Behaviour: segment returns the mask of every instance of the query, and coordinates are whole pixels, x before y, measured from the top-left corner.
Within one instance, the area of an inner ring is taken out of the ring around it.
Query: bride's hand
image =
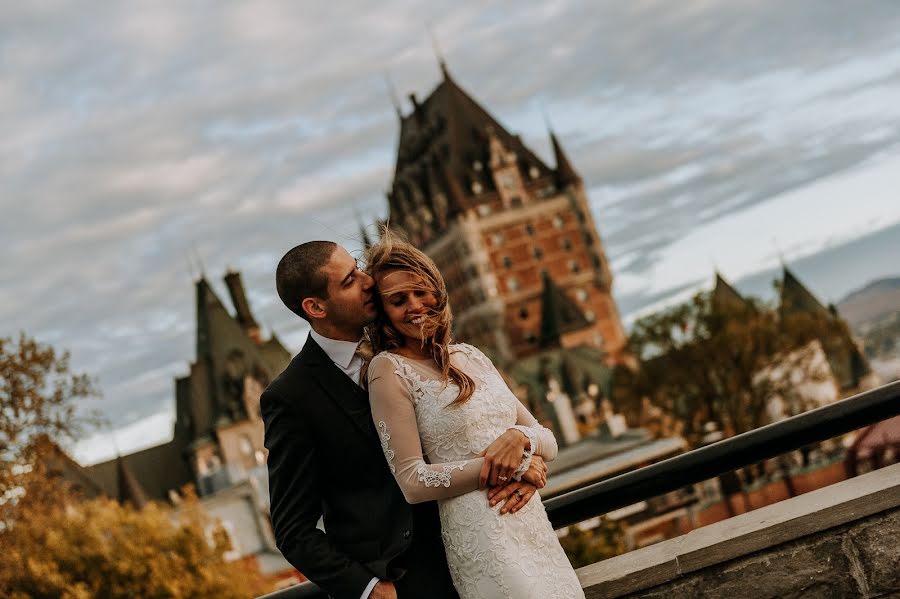
[[[522,475],[522,480],[530,483],[539,489],[546,487],[547,478],[546,476],[547,470],[547,466],[543,459],[539,455],[534,455],[528,470]]]
[[[481,455],[485,458],[479,481],[479,488],[508,483],[521,463],[525,449],[531,445],[527,436],[519,430],[509,429],[494,441]]]
[[[488,496],[491,507],[495,505],[501,501],[505,501],[500,510],[501,515],[510,512],[515,512],[522,508],[530,501],[537,491],[536,485],[523,481],[519,482],[515,481],[509,484],[491,489]]]

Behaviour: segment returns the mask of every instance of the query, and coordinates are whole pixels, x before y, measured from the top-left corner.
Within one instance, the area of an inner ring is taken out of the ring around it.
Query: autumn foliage
[[[267,592],[255,570],[242,562],[227,562],[224,554],[232,548],[225,530],[206,515],[198,499],[187,489],[178,512],[167,506],[152,503],[139,510],[106,498],[88,499],[77,495],[53,465],[60,457],[59,443],[76,439],[93,417],[82,417],[75,403],[98,395],[90,378],[70,372],[68,357],[23,335],[16,341],[0,337],[0,548],[0,597],[7,599],[61,599],[206,598],[243,599]]]

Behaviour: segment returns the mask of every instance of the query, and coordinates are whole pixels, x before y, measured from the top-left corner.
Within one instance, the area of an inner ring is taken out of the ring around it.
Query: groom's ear
[[[319,298],[305,298],[301,303],[302,308],[311,319],[321,319],[326,317],[327,313],[324,304]]]

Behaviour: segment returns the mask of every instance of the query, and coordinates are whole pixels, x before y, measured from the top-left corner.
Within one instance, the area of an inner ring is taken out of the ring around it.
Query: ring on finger
[[[523,498],[524,497],[524,493],[520,490],[518,490],[517,489],[516,494],[519,498]]]

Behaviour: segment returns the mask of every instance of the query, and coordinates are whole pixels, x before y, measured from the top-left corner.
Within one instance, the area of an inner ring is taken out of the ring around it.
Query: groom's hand
[[[524,481],[518,482],[514,481],[506,485],[493,488],[488,492],[488,498],[491,506],[496,505],[502,501],[505,501],[500,510],[500,514],[514,513],[526,505],[537,492],[537,487],[530,483]]]
[[[517,429],[509,429],[488,446],[482,454],[485,458],[479,481],[479,488],[505,484],[510,481],[512,476],[522,462],[524,452],[530,445],[530,441],[526,435]]]
[[[394,585],[391,581],[380,580],[372,589],[369,595],[368,599],[397,599],[397,593]]]

